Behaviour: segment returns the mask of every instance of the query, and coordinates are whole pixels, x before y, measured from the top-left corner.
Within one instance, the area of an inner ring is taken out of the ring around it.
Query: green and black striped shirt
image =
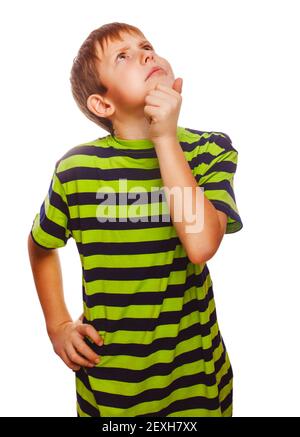
[[[104,339],[104,345],[100,347],[86,339],[91,348],[102,357],[100,363],[92,368],[81,367],[76,374],[77,416],[129,417],[144,416],[232,416],[233,371],[218,324],[211,278],[207,263],[195,264],[190,261],[172,223],[165,194],[154,144],[149,139],[127,140],[108,135],[72,148],[56,162],[48,192],[33,222],[31,233],[36,244],[48,249],[63,247],[71,236],[75,240],[82,264],[82,276],[84,323],[92,324]],[[236,204],[233,181],[237,166],[238,153],[227,134],[219,132],[207,132],[178,126],[177,136],[195,179],[215,208],[228,214],[226,234],[239,231],[243,226]]]

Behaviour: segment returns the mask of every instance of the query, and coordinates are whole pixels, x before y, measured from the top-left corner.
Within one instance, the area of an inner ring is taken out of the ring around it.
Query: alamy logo
[[[133,186],[128,191],[127,179],[120,179],[117,192],[110,186],[103,186],[99,188],[96,194],[96,198],[103,201],[97,207],[96,216],[98,221],[102,223],[107,222],[115,222],[118,216],[118,221],[124,222],[129,221],[135,223],[139,221],[146,222],[157,222],[160,215],[160,200],[166,213],[162,218],[163,221],[170,221],[170,213],[169,204],[173,208],[174,212],[173,222],[184,222],[186,225],[185,233],[192,233],[201,232],[204,225],[204,187],[196,187],[196,202],[193,202],[193,188],[176,186],[171,189],[167,187],[152,187],[150,192],[143,187],[137,185]]]

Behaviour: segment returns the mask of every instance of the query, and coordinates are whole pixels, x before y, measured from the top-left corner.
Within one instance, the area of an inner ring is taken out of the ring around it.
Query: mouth
[[[154,67],[149,73],[147,77],[146,78],[147,81],[154,73],[159,72],[161,73],[162,71],[164,74],[164,70],[162,68],[158,67]]]

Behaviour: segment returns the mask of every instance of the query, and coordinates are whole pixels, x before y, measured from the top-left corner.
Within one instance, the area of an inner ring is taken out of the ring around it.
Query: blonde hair
[[[87,108],[87,98],[92,94],[99,94],[104,96],[108,90],[101,82],[98,67],[99,58],[96,53],[96,44],[98,42],[103,52],[104,44],[104,40],[107,44],[109,40],[114,41],[121,40],[121,33],[125,32],[142,35],[142,32],[137,27],[124,23],[114,22],[103,25],[92,31],[81,46],[76,57],[74,58],[70,76],[71,88],[73,96],[80,110],[91,120],[111,134],[115,134],[111,120],[97,116]]]

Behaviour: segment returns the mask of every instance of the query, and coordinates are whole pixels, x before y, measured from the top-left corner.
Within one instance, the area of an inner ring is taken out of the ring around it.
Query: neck
[[[114,136],[118,138],[125,139],[149,139],[149,123],[143,114],[137,117],[136,114],[130,117],[127,113],[126,116],[120,119],[116,119],[113,121],[114,131]]]

